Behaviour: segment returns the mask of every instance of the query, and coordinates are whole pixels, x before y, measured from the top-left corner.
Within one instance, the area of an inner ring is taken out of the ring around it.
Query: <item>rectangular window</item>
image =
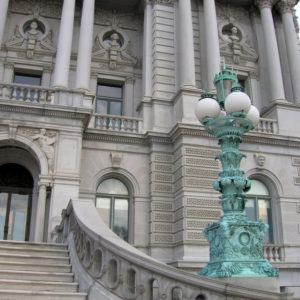
[[[96,111],[96,113],[101,114],[107,114],[112,115],[121,116],[123,112],[123,86],[117,85],[104,84],[100,83],[102,84],[98,84],[97,89]]]
[[[14,80],[13,82],[17,84],[22,84],[31,85],[40,86],[41,84],[41,76],[39,75],[24,74],[20,73],[15,73],[14,76]]]

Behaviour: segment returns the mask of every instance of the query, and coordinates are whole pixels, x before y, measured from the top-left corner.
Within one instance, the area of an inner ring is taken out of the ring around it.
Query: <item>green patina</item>
[[[210,261],[198,274],[210,277],[251,277],[255,276],[262,277],[278,277],[278,271],[271,266],[263,257],[263,246],[262,241],[268,225],[261,221],[254,221],[249,219],[244,213],[245,205],[247,200],[244,193],[250,189],[251,183],[248,178],[243,177],[244,173],[240,168],[241,159],[246,156],[239,151],[239,146],[242,141],[242,135],[250,130],[254,128],[253,123],[245,117],[244,113],[234,113],[220,118],[208,118],[202,121],[205,125],[207,131],[217,137],[218,141],[221,146],[221,153],[215,158],[221,161],[223,171],[219,173],[220,178],[215,181],[213,186],[215,190],[221,192],[220,201],[224,214],[218,222],[210,224],[205,228],[203,233],[208,240],[210,245]]]

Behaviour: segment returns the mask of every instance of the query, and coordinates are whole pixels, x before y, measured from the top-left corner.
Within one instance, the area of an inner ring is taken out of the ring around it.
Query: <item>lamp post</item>
[[[221,153],[215,158],[221,160],[222,170],[219,174],[220,178],[214,181],[213,188],[221,193],[220,202],[224,214],[219,221],[208,225],[203,232],[210,245],[210,262],[198,273],[201,275],[220,278],[225,277],[278,277],[278,272],[263,258],[263,250],[262,239],[268,227],[264,222],[250,220],[244,213],[245,206],[247,199],[243,193],[250,189],[251,183],[248,178],[243,177],[244,173],[240,168],[241,159],[246,156],[239,151],[239,145],[242,141],[242,135],[255,127],[259,120],[259,112],[251,103],[250,99],[237,84],[237,77],[234,73],[226,70],[225,63],[223,69],[214,77],[214,82],[217,92],[217,100],[214,99],[212,94],[204,93],[197,104],[195,113],[200,122],[204,125],[207,132],[217,137],[219,145],[221,145]]]

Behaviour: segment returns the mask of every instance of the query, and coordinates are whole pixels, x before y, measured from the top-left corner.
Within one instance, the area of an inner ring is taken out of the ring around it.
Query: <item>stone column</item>
[[[276,36],[274,24],[272,14],[272,10],[273,0],[256,0],[255,3],[259,7],[261,16],[265,50],[265,57],[267,64],[268,74],[270,85],[271,101],[280,100],[285,100],[285,95],[284,91],[282,74],[279,54]]]
[[[53,87],[61,87],[68,88],[68,82],[70,62],[71,51],[72,45],[73,29],[75,8],[75,0],[64,0],[60,25],[56,58],[56,62],[54,72]]]
[[[179,23],[177,28],[178,32],[177,38],[178,38],[177,48],[178,52],[178,62],[179,66],[178,70],[179,82],[179,88],[185,86],[195,86],[195,68],[194,51],[193,32],[192,17],[191,4],[191,0],[179,0],[177,14]]]
[[[203,0],[204,13],[205,31],[206,42],[205,40],[206,46],[207,68],[207,89],[214,89],[213,80],[214,74],[219,73],[220,63],[220,57],[219,40],[218,33],[217,18],[216,13],[215,0]]]
[[[92,49],[93,39],[94,13],[95,0],[84,0],[83,5],[81,20],[81,24],[80,31],[78,52],[77,63],[76,84],[76,88],[84,90],[89,91],[90,72],[91,64]]]
[[[300,55],[297,36],[293,19],[293,8],[295,4],[295,0],[286,0],[279,2],[278,6],[282,15],[282,19],[283,23],[285,38],[289,66],[291,74],[291,78],[293,91],[293,95],[296,103],[300,103]]]
[[[37,204],[36,221],[35,232],[35,236],[34,241],[37,242],[43,242],[44,234],[45,217],[46,197],[46,186],[44,183],[40,183],[39,186],[39,195]]]
[[[1,0],[0,3],[0,47],[2,42],[3,36],[3,35],[5,27],[7,12],[8,8],[9,0]]]
[[[144,14],[144,27],[143,54],[143,96],[146,98],[151,98],[152,96],[152,5],[150,1],[146,1],[145,5]]]

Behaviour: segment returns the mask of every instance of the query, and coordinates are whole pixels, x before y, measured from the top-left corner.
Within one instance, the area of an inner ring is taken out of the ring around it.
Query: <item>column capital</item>
[[[258,7],[260,10],[264,8],[269,8],[271,9],[275,3],[277,1],[273,0],[255,0],[255,5],[258,6]]]
[[[278,2],[277,7],[279,10],[281,14],[288,13],[293,13],[293,9],[296,4],[297,1],[293,0],[282,0]]]
[[[149,0],[154,4],[159,4],[168,5],[172,5],[174,4],[174,0]]]

